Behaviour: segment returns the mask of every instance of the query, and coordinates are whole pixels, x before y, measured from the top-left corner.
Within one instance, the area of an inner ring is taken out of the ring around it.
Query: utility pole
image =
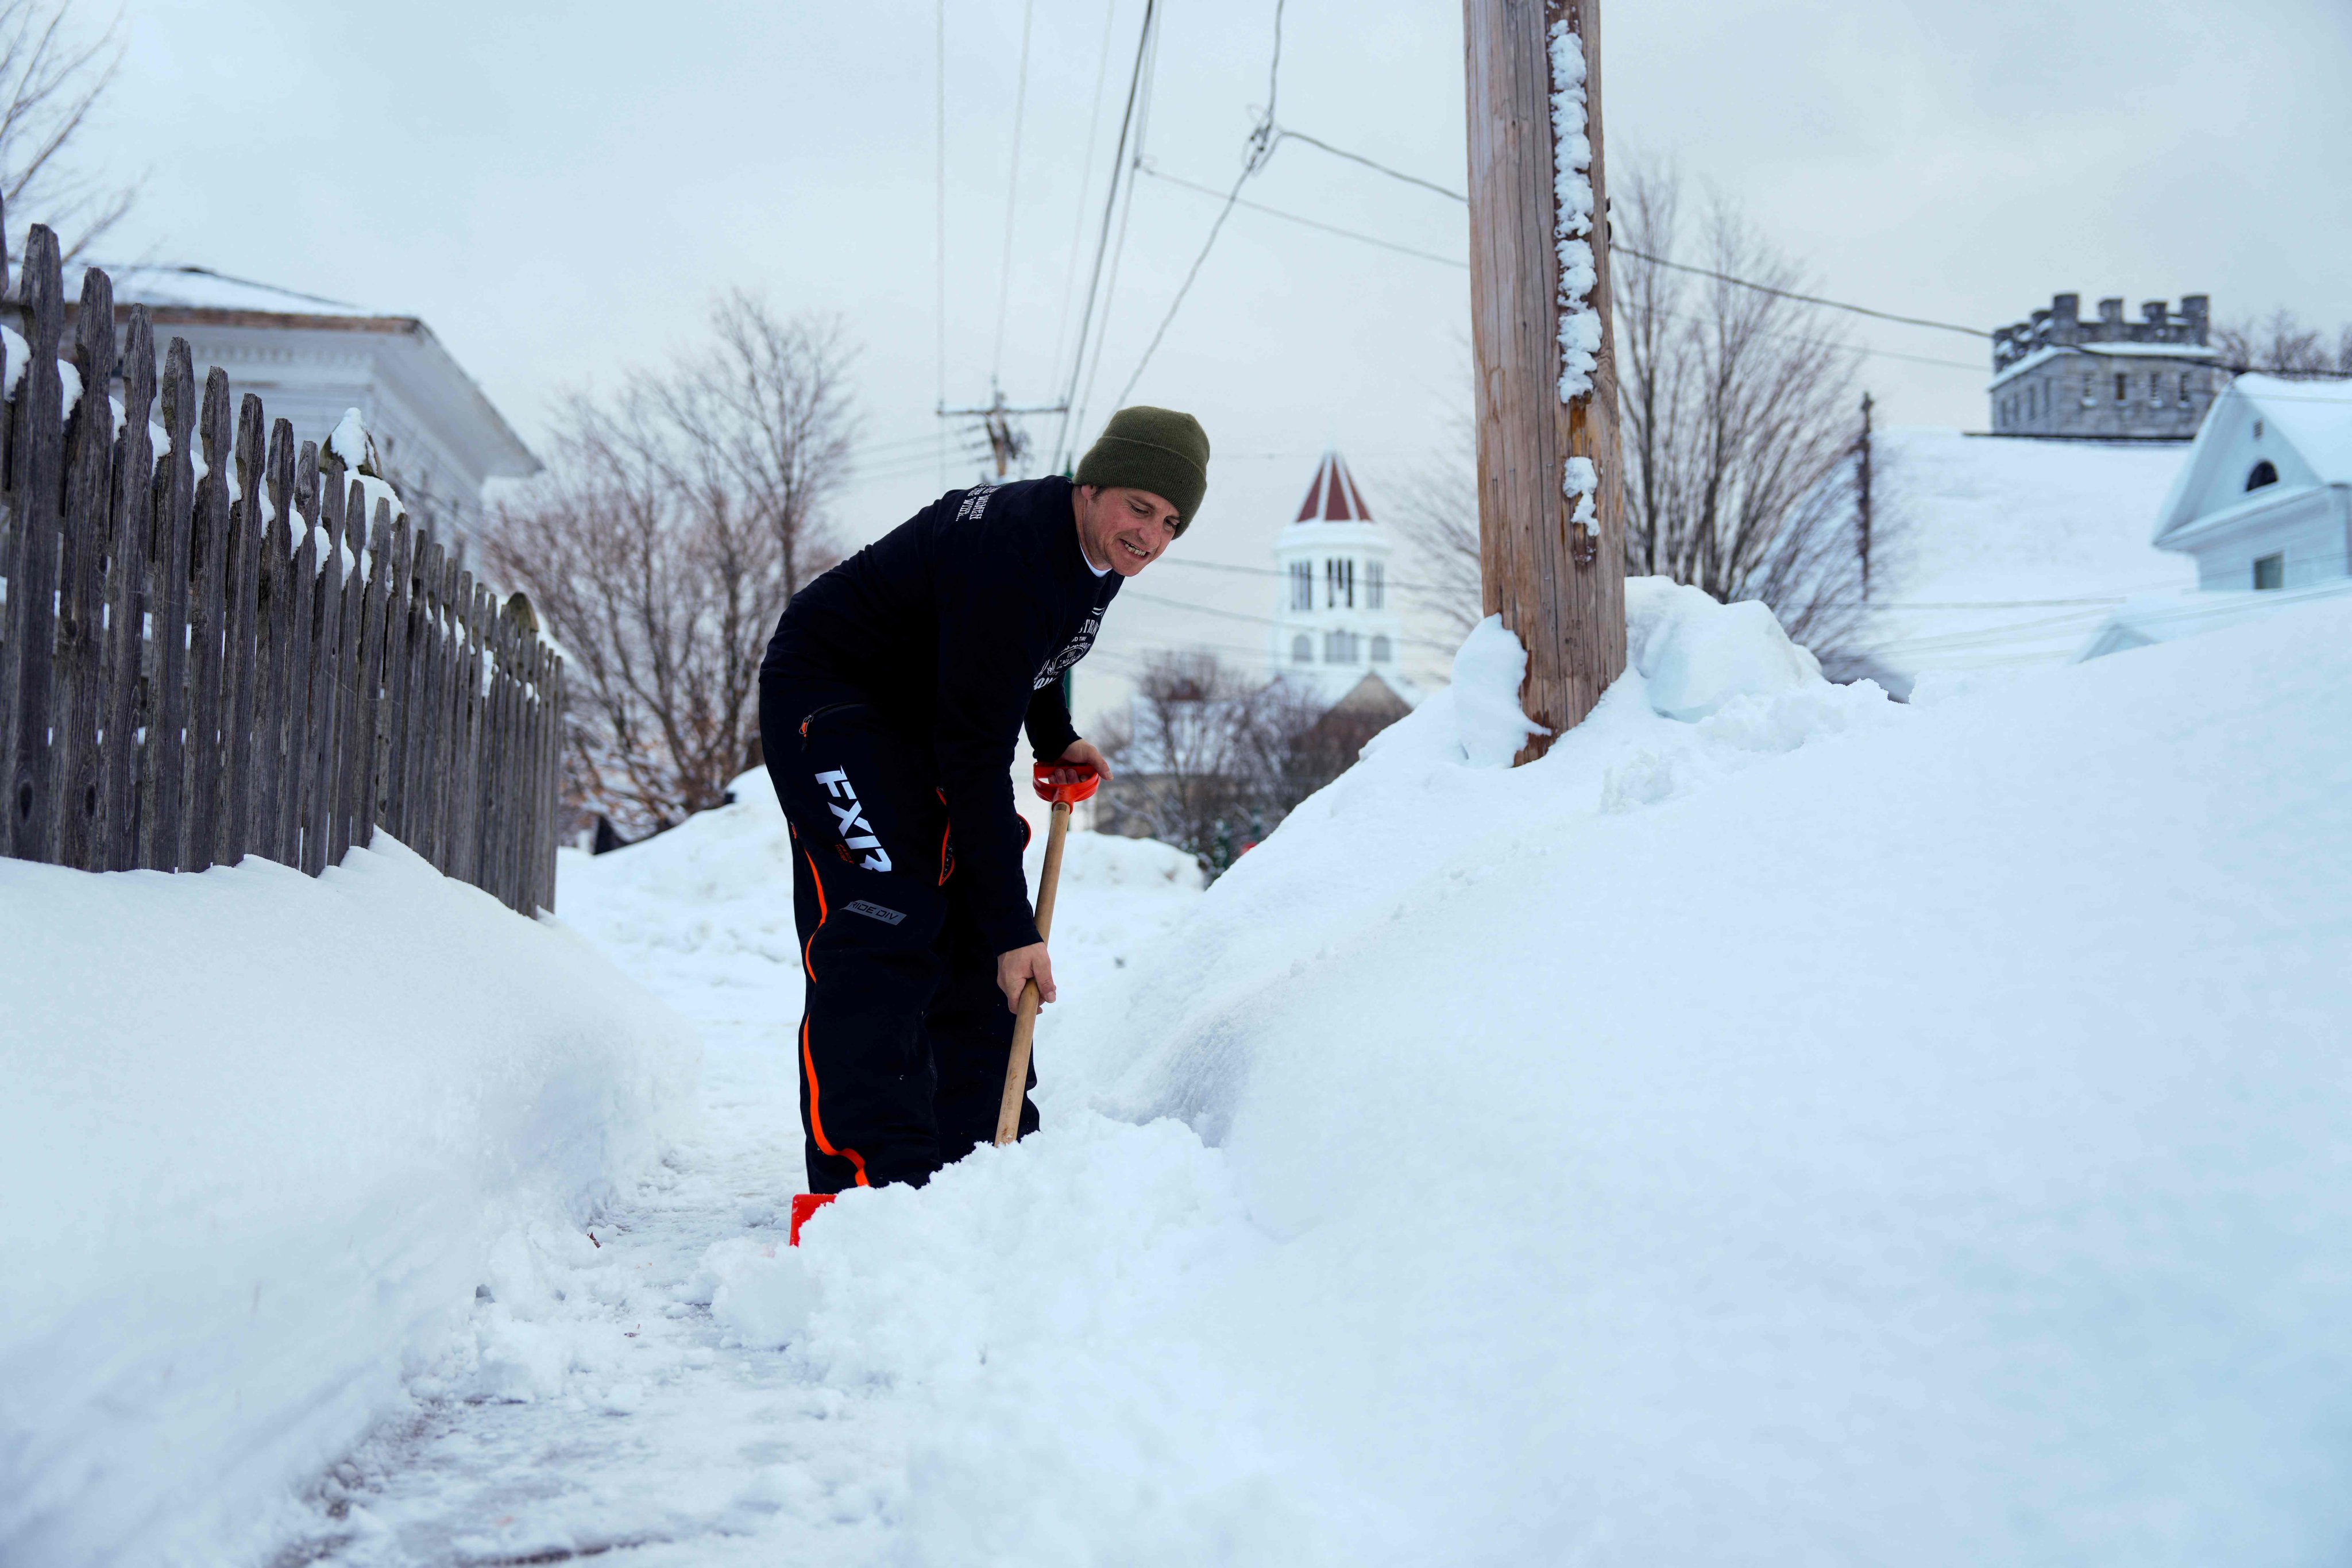
[[[1622,477],[1619,450],[1601,113],[1600,0],[1465,0],[1472,280],[1483,605],[1525,644],[1529,660],[1520,701],[1528,717],[1553,732],[1533,738],[1515,761],[1540,757],[1556,735],[1580,721],[1624,667]]]
[[[1861,575],[1861,594],[1865,602],[1869,598],[1873,513],[1872,425],[1873,399],[1865,390],[1861,404],[1862,425],[1858,448],[1857,496],[1858,505],[1858,544]]]
[[[982,427],[988,439],[998,479],[1005,479],[1012,465],[1025,458],[1033,446],[1027,433],[1012,424],[1014,416],[1050,415],[1066,413],[1066,405],[1020,408],[1006,405],[1001,388],[992,388],[992,400],[989,406],[952,409],[942,406],[936,411],[941,418],[976,417],[982,421]]]

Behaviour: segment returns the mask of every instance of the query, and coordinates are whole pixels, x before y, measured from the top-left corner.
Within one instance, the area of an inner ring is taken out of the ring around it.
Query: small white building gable
[[[2153,542],[2159,548],[2190,557],[2197,567],[2198,589],[2188,594],[2137,596],[2108,618],[2079,657],[2090,658],[2224,628],[2305,600],[2352,593],[2352,381],[2291,380],[2255,374],[2238,376],[2218,395],[2158,512]]]
[[[1327,707],[1340,701],[1368,676],[1376,676],[1411,704],[1419,695],[1400,675],[1405,630],[1391,585],[1391,542],[1373,519],[1341,457],[1332,450],[1322,458],[1297,517],[1277,537],[1274,549],[1282,576],[1268,653],[1272,673],[1310,686]]]
[[[2268,591],[2300,588],[2347,576],[2352,566],[2352,381],[2311,381],[2250,374],[2239,376],[2217,397],[2160,511],[2153,542],[2194,558],[2202,589]]]

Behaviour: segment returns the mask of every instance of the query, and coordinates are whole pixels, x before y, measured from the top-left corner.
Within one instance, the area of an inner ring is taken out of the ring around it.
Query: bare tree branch
[[[494,517],[487,545],[492,566],[528,592],[574,664],[576,701],[568,752],[570,797],[583,811],[604,814],[630,837],[660,830],[723,801],[727,784],[754,755],[758,659],[792,592],[835,557],[823,504],[840,487],[854,427],[844,370],[849,354],[830,323],[777,322],[738,295],[718,308],[709,352],[683,357],[669,373],[633,374],[613,398],[573,397],[562,412],[545,475]]]
[[[1772,295],[1621,256],[1613,272],[1628,574],[1665,575],[1727,601],[1759,599],[1834,672],[1855,672],[1864,616],[1855,487],[1854,354],[1823,310],[1784,294],[1802,292],[1802,275],[1725,200],[1712,200],[1695,226],[1685,220],[1682,182],[1671,166],[1636,163],[1618,174],[1612,211],[1631,251],[1670,257],[1694,247],[1709,271],[1760,281],[1786,293]],[[1474,438],[1465,419],[1455,441],[1394,489],[1404,500],[1398,526],[1424,559],[1417,573],[1432,585],[1432,607],[1462,628],[1475,619],[1480,601]],[[1874,491],[1872,553],[1883,562],[1898,539],[1901,517]]]
[[[71,154],[100,103],[116,81],[127,46],[119,15],[96,38],[78,40],[69,26],[72,0],[0,0],[0,197],[11,220],[5,241],[11,261],[22,256],[25,232],[33,222],[44,223],[61,235],[66,261],[75,260],[114,228],[130,211],[138,195],[139,180],[79,166]]]
[[[2352,376],[2352,323],[2343,327],[2335,344],[2328,344],[2321,329],[2305,325],[2294,313],[2282,307],[2259,322],[2249,318],[2216,327],[2212,341],[2221,361],[2231,368],[2284,375]]]

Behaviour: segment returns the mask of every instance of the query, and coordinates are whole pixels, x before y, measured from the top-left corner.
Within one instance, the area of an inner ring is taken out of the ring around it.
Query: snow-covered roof
[[[2269,425],[2285,437],[2324,483],[2352,482],[2352,380],[2293,380],[2263,374],[2244,374],[2234,379],[2227,392],[2242,397]]]
[[[2340,577],[2293,589],[2263,591],[2240,590],[2205,590],[2135,597],[2116,612],[2091,639],[2079,658],[2085,660],[2135,647],[2182,639],[2241,625],[2287,607],[2352,594],[2352,577]]]
[[[2252,422],[2260,419],[2268,433],[2287,445],[2318,485],[2352,483],[2352,380],[2308,380],[2247,373],[2232,379],[2215,399],[2158,512],[2154,536],[2158,542],[2168,541],[2214,510],[2199,504],[2210,492],[2216,466],[2231,460],[2239,450],[2238,434]],[[2257,502],[2274,501],[2288,491],[2257,497]]]
[[[2194,563],[2151,545],[2147,526],[2184,456],[2181,446],[1969,437],[1949,429],[1895,427],[1880,436],[1874,449],[1883,485],[1880,510],[1899,529],[1874,563],[1872,613],[1862,650],[1891,675],[1906,679],[1924,671],[2019,667],[2066,663],[2116,606],[2134,595],[2194,586]]]
[[[1370,522],[1373,520],[1347,467],[1336,449],[1325,453],[1295,521]]]
[[[95,262],[110,279],[117,305],[145,304],[152,308],[201,310],[307,316],[330,316],[404,321],[410,318],[259,281],[235,277],[192,264],[116,264]],[[65,279],[67,298],[79,299],[83,268],[77,268]]]
[[[2113,342],[2067,345],[2048,345],[2039,349],[1999,372],[1989,385],[1995,388],[2062,355],[2077,354],[2099,356],[2165,358],[2210,363],[2217,361],[2217,351],[2208,345],[2154,342]]]

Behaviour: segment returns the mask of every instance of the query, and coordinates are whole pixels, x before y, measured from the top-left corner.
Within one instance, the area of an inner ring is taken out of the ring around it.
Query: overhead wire
[[[992,384],[1001,376],[1003,344],[1009,312],[1009,296],[1018,187],[1034,0],[1024,0],[1023,26],[1008,179],[1003,245],[1000,273],[1000,299],[991,370]]]
[[[1097,247],[1069,374],[1061,401],[1063,413],[1053,452],[1053,468],[1063,468],[1068,450],[1073,408],[1116,213],[1122,175],[1128,172],[1127,151],[1134,127],[1136,110],[1157,17],[1157,0],[1146,0],[1126,106],[1122,113],[1119,136],[1115,148]]]
[[[1280,142],[1276,121],[1284,12],[1287,0],[1276,0],[1267,104],[1247,142],[1244,165],[1197,254],[1116,402],[1124,405],[1160,346],[1210,254],[1245,184],[1264,168]],[[1141,149],[1138,148],[1138,168],[1141,167]]]
[[[1111,310],[1116,300],[1118,281],[1135,204],[1135,168],[1139,167],[1154,91],[1159,37],[1155,30],[1143,79],[1143,89],[1137,111],[1134,155],[1127,172],[1125,201],[1121,210],[1118,236],[1111,251],[1108,276],[1105,288],[1103,314],[1097,331],[1093,353],[1087,370],[1085,386],[1072,417],[1074,428],[1082,436],[1086,426],[1086,412],[1092,400],[1108,336]]]
[[[1097,78],[1088,125],[1088,135],[1081,167],[1081,182],[1076,201],[1053,353],[1047,363],[1058,369],[1061,363],[1075,291],[1075,279],[1082,240],[1105,89],[1118,0],[1108,0],[1098,62]]]

